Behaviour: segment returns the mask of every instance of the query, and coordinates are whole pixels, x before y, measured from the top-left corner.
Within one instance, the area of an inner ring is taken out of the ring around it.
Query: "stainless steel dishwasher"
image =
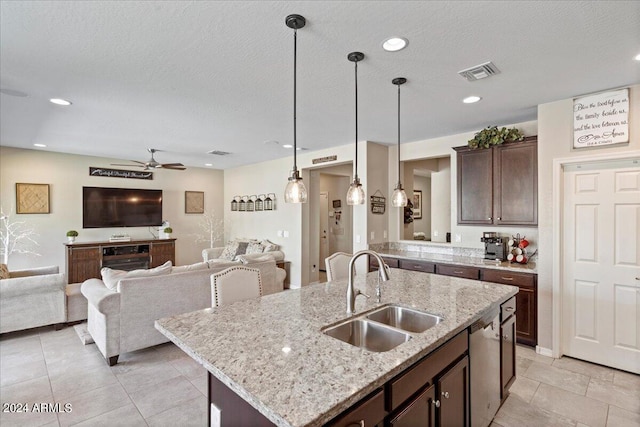
[[[501,402],[500,369],[500,326],[499,309],[483,317],[470,327],[469,350],[470,359],[471,419],[471,427],[485,427],[489,425],[497,412]]]

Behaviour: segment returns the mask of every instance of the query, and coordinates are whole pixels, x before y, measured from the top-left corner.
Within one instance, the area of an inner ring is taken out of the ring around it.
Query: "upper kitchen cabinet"
[[[467,146],[454,148],[457,153],[457,173],[458,225],[482,225],[537,226],[537,137],[528,137],[522,142],[503,144],[487,149],[471,149]]]

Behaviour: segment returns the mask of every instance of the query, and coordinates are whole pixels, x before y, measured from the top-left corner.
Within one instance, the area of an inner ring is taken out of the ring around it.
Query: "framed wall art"
[[[16,183],[16,214],[50,214],[50,201],[49,184]]]
[[[185,214],[204,214],[204,192],[194,191],[185,191]]]
[[[422,217],[422,191],[420,190],[414,190],[413,193],[413,218],[416,219],[421,219]]]
[[[590,148],[610,145],[625,144],[629,142],[629,88],[624,88],[575,98],[573,104],[574,114],[574,132],[573,149]]]

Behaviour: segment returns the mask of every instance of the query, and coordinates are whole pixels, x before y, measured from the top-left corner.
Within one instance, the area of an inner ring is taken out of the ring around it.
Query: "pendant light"
[[[304,184],[297,168],[297,161],[296,116],[297,80],[296,68],[297,62],[297,30],[305,26],[306,22],[304,16],[293,14],[286,17],[285,23],[288,27],[294,29],[294,87],[293,132],[294,136],[293,141],[293,150],[294,161],[292,170],[286,186],[284,195],[286,203],[306,203],[308,194]]]
[[[403,189],[400,177],[400,86],[407,82],[406,78],[399,77],[392,80],[392,83],[398,87],[398,151],[398,181],[393,193],[392,198],[392,205],[395,207],[403,207],[407,206],[408,199],[405,190]]]
[[[355,63],[355,170],[354,181],[351,183],[346,197],[348,205],[357,205],[365,203],[365,194],[358,176],[358,102],[357,79],[357,68],[358,62],[364,59],[364,54],[360,52],[353,52],[348,54],[348,60]]]

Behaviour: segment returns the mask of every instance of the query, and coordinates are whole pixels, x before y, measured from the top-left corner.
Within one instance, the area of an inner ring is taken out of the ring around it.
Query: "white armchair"
[[[325,264],[327,276],[327,281],[342,280],[348,279],[349,275],[348,266],[350,261],[352,257],[352,254],[341,252],[336,252],[325,259]]]
[[[235,302],[259,297],[263,295],[260,270],[243,266],[235,266],[211,275],[211,283],[212,305],[216,307],[229,304]]]
[[[66,282],[64,274],[59,273],[59,266],[50,266],[9,272],[9,278],[0,280],[0,333],[9,332],[54,324],[58,327],[66,321],[66,307],[65,288]]]

